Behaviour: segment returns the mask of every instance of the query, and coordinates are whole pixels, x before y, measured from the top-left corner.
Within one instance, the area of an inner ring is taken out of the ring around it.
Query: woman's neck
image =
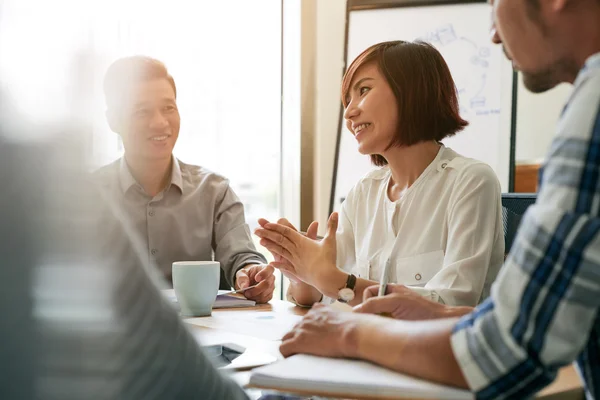
[[[391,177],[388,189],[388,197],[393,201],[398,200],[407,189],[411,187],[414,183],[437,156],[441,145],[434,141],[428,141],[405,147],[391,147],[383,156],[388,162],[391,173]]]

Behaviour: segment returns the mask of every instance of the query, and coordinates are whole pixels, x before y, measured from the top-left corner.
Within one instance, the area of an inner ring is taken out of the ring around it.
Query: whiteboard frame
[[[347,11],[352,11],[372,9],[392,8],[403,7],[416,7],[442,5],[458,4],[473,3],[483,3],[488,0],[347,0]]]
[[[420,7],[461,4],[478,3],[487,3],[487,0],[347,0],[346,6],[345,29],[343,73],[347,70],[348,64],[348,44],[350,12],[366,10],[411,7]],[[512,91],[510,125],[509,173],[508,192],[514,192],[515,158],[517,111],[518,73],[513,68],[512,85]],[[342,127],[344,120],[343,116],[344,110],[341,104],[338,123],[331,190],[330,197],[329,214],[333,213],[335,206],[335,201],[339,155],[341,145]]]

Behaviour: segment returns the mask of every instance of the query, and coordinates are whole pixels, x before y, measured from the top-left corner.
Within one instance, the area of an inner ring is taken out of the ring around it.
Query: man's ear
[[[109,109],[106,110],[105,115],[109,126],[111,130],[121,136],[122,128],[122,120],[118,114],[115,110],[109,108]]]

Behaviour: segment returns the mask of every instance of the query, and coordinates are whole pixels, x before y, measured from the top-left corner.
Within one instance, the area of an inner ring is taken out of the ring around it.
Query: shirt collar
[[[584,69],[591,68],[600,68],[600,52],[599,52],[590,56],[586,61],[584,67]]]
[[[596,69],[600,69],[600,52],[594,54],[587,58],[582,69],[580,71],[574,83],[574,86],[577,86],[578,84],[583,78],[589,70]]]
[[[124,156],[120,159],[119,174],[120,183],[123,194],[125,194],[133,185],[139,185],[131,173]],[[183,182],[181,170],[178,160],[172,155],[172,162],[171,185],[176,185],[183,194]]]
[[[451,160],[444,159],[443,156],[447,148],[443,143],[439,142],[440,147],[434,159],[423,171],[415,183],[421,180],[421,177],[428,175],[430,170],[437,169],[441,172]],[[381,180],[388,179],[390,173],[392,172],[388,164],[380,169],[381,173],[370,174],[363,179]]]
[[[179,162],[173,155],[172,157],[172,169],[171,184],[177,186],[181,192],[182,194],[183,192],[183,182],[181,169],[179,163]]]
[[[136,180],[131,173],[124,157],[122,157],[120,161],[119,170],[119,177],[121,188],[124,195],[132,186],[137,184]]]

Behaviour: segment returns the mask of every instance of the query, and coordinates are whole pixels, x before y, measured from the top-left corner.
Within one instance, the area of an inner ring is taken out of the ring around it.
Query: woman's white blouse
[[[451,305],[465,305],[474,306],[488,296],[490,288],[503,262],[504,254],[500,184],[492,169],[484,163],[463,157],[442,145],[435,159],[397,202],[390,201],[387,192],[391,171],[386,167],[373,171],[360,180],[351,191],[342,205],[337,236],[337,264],[339,268],[363,278],[379,281],[387,259],[391,258],[389,282],[403,284],[435,301]]]

